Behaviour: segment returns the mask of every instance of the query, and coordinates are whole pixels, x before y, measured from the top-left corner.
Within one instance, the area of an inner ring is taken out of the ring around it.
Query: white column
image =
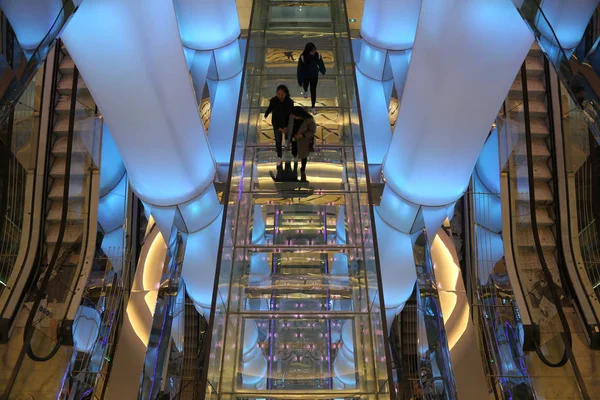
[[[195,88],[197,100],[200,100],[205,84],[209,84],[211,101],[211,115],[208,137],[216,162],[221,165],[229,163],[233,136],[237,122],[236,117],[242,73],[243,55],[239,39],[240,27],[235,0],[174,0],[182,42],[188,52],[194,52],[193,60],[189,65]]]
[[[415,36],[421,0],[411,0],[400,2],[392,0],[366,0],[364,8],[361,29],[361,40],[359,45],[355,46],[356,51],[358,92],[361,98],[362,117],[368,158],[372,175],[377,175],[379,168],[383,162],[392,137],[392,132],[388,117],[388,109],[393,86],[401,99]]]
[[[211,188],[216,169],[198,112],[181,42],[173,4],[169,2],[146,2],[139,0],[85,0],[63,32],[62,37],[104,118],[121,153],[133,189],[144,202],[158,206],[170,206],[191,200]]]
[[[210,310],[221,226],[221,208],[212,182],[216,172],[215,164],[200,117],[182,45],[174,7],[171,2],[146,2],[139,0],[85,0],[61,36],[106,121],[122,157],[132,188],[144,202],[165,237],[169,237],[173,223],[180,223],[180,228],[189,233],[182,275],[185,281],[188,293],[199,310]],[[184,221],[174,221],[178,210]]]
[[[0,7],[8,19],[16,35],[21,48],[30,56],[47,34],[52,28],[60,13],[63,5],[61,0],[0,0]],[[56,30],[60,27],[61,23],[57,23]]]
[[[543,36],[541,41],[543,45],[544,39],[556,44],[555,38],[558,38],[560,45],[566,52],[567,58],[571,55],[581,40],[588,24],[599,2],[598,0],[580,0],[576,1],[568,0],[543,0],[541,4],[541,9],[550,25],[540,16],[536,17],[537,26]]]
[[[512,3],[504,0],[472,1],[424,0],[421,9],[411,58],[395,132],[384,166],[384,173],[388,185],[403,199],[415,204],[437,207],[451,204],[461,197],[466,188],[475,163],[498,111],[533,41],[532,35]]]

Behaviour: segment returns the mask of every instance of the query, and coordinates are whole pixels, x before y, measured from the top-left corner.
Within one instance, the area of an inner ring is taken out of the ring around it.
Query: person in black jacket
[[[284,136],[286,135],[291,113],[294,107],[294,103],[290,96],[288,88],[284,85],[278,85],[276,92],[276,96],[270,99],[270,102],[264,116],[266,119],[272,112],[272,124],[275,136],[276,146],[276,150],[279,164],[281,163],[282,155],[282,141]]]
[[[297,70],[297,75],[298,83],[304,90],[304,97],[307,99],[308,95],[307,91],[310,86],[312,113],[316,115],[315,103],[316,105],[316,92],[318,81],[319,72],[325,75],[326,69],[321,55],[317,51],[316,46],[312,43],[307,43],[303,52],[299,59]]]

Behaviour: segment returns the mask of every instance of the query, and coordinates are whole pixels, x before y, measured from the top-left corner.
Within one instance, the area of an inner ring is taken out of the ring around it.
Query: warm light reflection
[[[448,341],[449,351],[453,348],[465,332],[469,322],[469,309],[468,300],[463,285],[459,265],[452,253],[438,234],[435,238],[431,247],[431,255],[435,268],[435,274],[438,285],[438,290]]]
[[[127,316],[135,333],[138,337],[143,345],[147,346],[151,329],[152,319],[155,309],[159,286],[162,273],[164,260],[166,255],[167,247],[159,231],[149,244],[148,253],[138,267],[135,280],[138,282],[142,281],[142,287],[135,287],[127,306]],[[144,292],[143,299],[141,297]]]

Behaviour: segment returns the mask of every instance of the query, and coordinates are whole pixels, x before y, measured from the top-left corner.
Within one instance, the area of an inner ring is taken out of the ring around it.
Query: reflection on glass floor
[[[255,0],[243,84],[243,93],[227,200],[226,217],[211,322],[213,326],[206,384],[208,399],[297,399],[377,399],[390,398],[388,379],[389,371],[385,324],[380,305],[379,277],[372,237],[372,211],[369,205],[363,146],[357,107],[344,0],[291,3],[281,1]],[[305,175],[300,172],[300,160],[294,160],[290,151],[285,151],[282,164],[278,164],[271,121],[262,117],[279,83],[287,85],[295,103],[310,108],[310,98],[304,98],[296,81],[296,68],[299,55],[307,41],[314,42],[324,58],[328,74],[319,77],[317,104],[315,151],[309,157]]]

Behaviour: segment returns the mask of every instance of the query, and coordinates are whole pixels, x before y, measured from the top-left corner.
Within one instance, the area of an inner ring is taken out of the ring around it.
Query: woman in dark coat
[[[272,127],[273,127],[276,144],[276,150],[279,164],[282,162],[282,139],[286,134],[291,113],[294,106],[294,103],[290,96],[288,88],[284,85],[278,85],[276,92],[276,96],[270,99],[270,102],[264,116],[266,119],[272,112]]]
[[[307,163],[307,159],[314,145],[314,141],[317,127],[315,120],[303,107],[296,106],[293,109],[290,120],[290,125],[287,131],[292,133],[290,138],[292,146],[292,152],[293,156],[301,159],[301,180],[306,182],[306,176],[305,171]]]
[[[297,74],[298,84],[304,88],[304,98],[308,97],[307,91],[310,86],[312,113],[316,115],[315,103],[316,105],[316,92],[318,81],[319,72],[325,75],[326,69],[321,55],[317,51],[316,46],[312,43],[307,43],[303,52],[299,59],[297,70]]]

